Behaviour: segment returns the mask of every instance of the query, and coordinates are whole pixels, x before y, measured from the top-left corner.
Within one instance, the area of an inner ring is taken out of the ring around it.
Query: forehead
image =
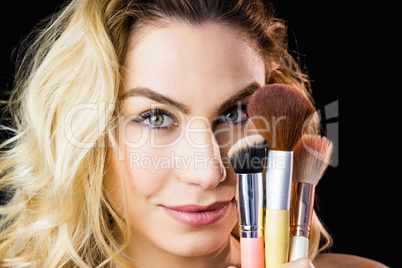
[[[133,35],[130,40],[130,48],[127,55],[124,85],[124,90],[136,87],[147,87],[167,96],[186,103],[195,103],[210,94],[219,98],[227,95],[231,95],[237,90],[255,81],[263,84],[265,79],[265,70],[263,60],[247,39],[246,35],[240,31],[224,25],[210,22],[195,26],[177,22],[172,22],[162,27],[147,27],[143,28]]]

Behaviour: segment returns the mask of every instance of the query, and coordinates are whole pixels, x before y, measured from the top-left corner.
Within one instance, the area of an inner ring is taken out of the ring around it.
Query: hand
[[[300,259],[287,263],[284,264],[278,267],[279,268],[315,268],[315,267],[312,263],[310,259],[306,258],[300,258]],[[237,268],[234,266],[230,266],[226,268]]]

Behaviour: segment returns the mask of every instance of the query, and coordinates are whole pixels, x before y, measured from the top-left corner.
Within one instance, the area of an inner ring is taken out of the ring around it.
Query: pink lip
[[[217,202],[207,206],[190,205],[180,206],[169,206],[171,207],[162,206],[168,215],[179,222],[189,225],[193,226],[197,226],[211,224],[221,219],[226,213],[232,201]]]

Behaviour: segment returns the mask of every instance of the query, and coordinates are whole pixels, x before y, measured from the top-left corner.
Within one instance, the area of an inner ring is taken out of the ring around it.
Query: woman
[[[2,174],[0,189],[10,193],[11,200],[1,208],[0,264],[4,267],[240,267],[239,241],[236,237],[237,220],[234,202],[234,173],[227,161],[227,153],[231,145],[242,137],[252,133],[246,109],[247,102],[258,87],[270,83],[284,83],[292,85],[308,96],[309,81],[286,51],[285,27],[259,0],[241,1],[161,0],[145,1],[111,0],[73,0],[43,29],[31,44],[21,62],[14,93],[8,107],[14,119],[15,136],[2,145],[0,170]],[[285,264],[283,268],[308,267],[385,267],[379,263],[358,257],[320,254],[330,243],[330,237],[315,216],[310,244],[309,257]],[[321,238],[326,242],[320,247]]]

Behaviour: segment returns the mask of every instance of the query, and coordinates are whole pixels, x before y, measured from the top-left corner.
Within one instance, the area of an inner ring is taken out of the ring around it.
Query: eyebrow
[[[190,110],[189,106],[183,104],[163,95],[152,90],[146,87],[136,87],[129,90],[122,95],[121,100],[131,97],[140,96],[146,97],[160,103],[172,106],[180,111],[185,114],[189,114]],[[249,96],[253,94],[257,89],[262,86],[256,82],[253,82],[248,85],[231,96],[226,100],[216,109],[215,114],[220,114],[225,111],[231,107],[237,102],[244,98]]]
[[[230,108],[239,101],[253,94],[257,89],[261,87],[260,83],[254,82],[253,82],[248,85],[234,94],[225,101],[216,109],[215,114],[220,114],[224,112],[228,109]]]
[[[180,111],[185,114],[188,114],[190,110],[188,106],[163,95],[152,90],[146,87],[138,87],[131,89],[124,93],[121,98],[123,100],[129,97],[141,96],[146,97],[160,103],[172,106]]]

